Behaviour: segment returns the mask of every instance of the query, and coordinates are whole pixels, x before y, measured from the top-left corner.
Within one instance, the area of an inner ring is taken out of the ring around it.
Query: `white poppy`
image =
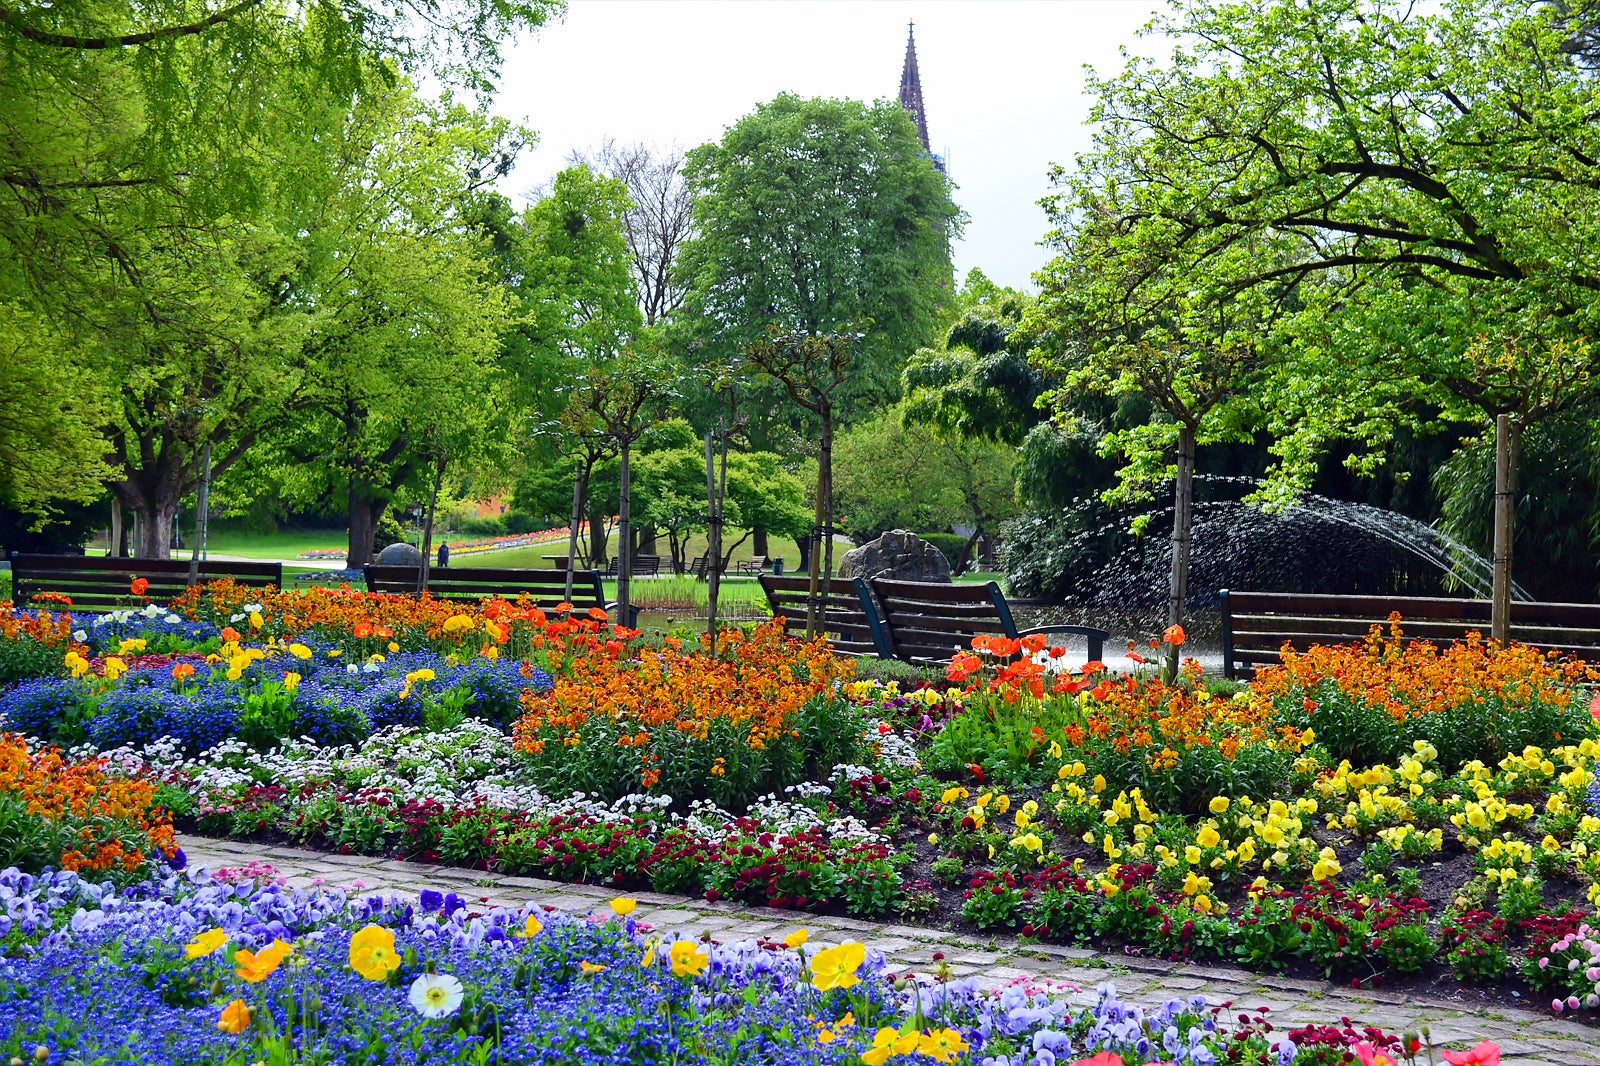
[[[451,1015],[459,1009],[464,997],[463,986],[458,979],[450,975],[422,974],[411,984],[408,995],[408,1001],[423,1017],[436,1018]]]

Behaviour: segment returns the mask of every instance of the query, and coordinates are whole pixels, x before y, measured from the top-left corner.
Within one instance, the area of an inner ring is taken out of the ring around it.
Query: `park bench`
[[[957,651],[968,648],[978,634],[1000,635],[1015,639],[1034,634],[1068,634],[1085,637],[1088,662],[1101,660],[1108,633],[1098,628],[1072,624],[1047,625],[1019,629],[1014,620],[1011,609],[996,583],[934,583],[875,578],[868,583],[881,624],[880,654],[910,662],[931,663],[948,662]]]
[[[707,580],[708,576],[708,567],[710,558],[708,553],[696,557],[691,563],[690,572],[690,576],[697,580]]]
[[[1261,664],[1278,664],[1285,643],[1302,652],[1314,644],[1337,644],[1364,641],[1373,625],[1387,630],[1389,614],[1399,612],[1403,637],[1447,642],[1460,639],[1471,629],[1487,635],[1491,620],[1491,602],[1481,599],[1224,591],[1220,590],[1224,675],[1229,678],[1249,678]],[[1511,639],[1587,660],[1600,660],[1600,605],[1515,601],[1511,605]]]
[[[182,560],[131,559],[94,556],[48,555],[14,553],[12,557],[13,603],[26,608],[31,597],[42,592],[60,593],[70,598],[73,611],[104,612],[143,606],[146,601],[164,603],[182,594],[189,585],[190,562]],[[249,587],[282,587],[282,564],[277,562],[246,562],[202,560],[196,569],[199,583],[226,578]],[[141,578],[149,583],[140,597],[131,593],[132,582]]]
[[[770,561],[766,555],[753,556],[746,560],[742,560],[735,565],[736,573],[744,575],[759,575],[766,571]]]
[[[862,579],[835,579],[825,582],[819,581],[823,631],[831,647],[839,653],[851,655],[883,655],[879,621]],[[811,581],[807,575],[781,576],[762,574],[758,579],[775,616],[785,618],[787,633],[801,636],[805,630]]]
[[[658,554],[636,554],[633,558],[633,565],[631,573],[633,577],[655,577],[660,575],[663,557]],[[602,576],[614,578],[619,575],[620,559],[612,559]]]
[[[600,573],[593,570],[574,571],[571,597],[566,596],[566,569],[450,567],[429,569],[428,591],[434,598],[476,602],[489,596],[512,600],[526,594],[538,607],[548,609],[567,601],[580,611],[596,607],[613,613],[618,604],[606,600]],[[415,566],[368,564],[363,568],[368,592],[415,595],[418,586],[419,568]],[[633,627],[637,621],[637,608],[633,608],[624,624]]]

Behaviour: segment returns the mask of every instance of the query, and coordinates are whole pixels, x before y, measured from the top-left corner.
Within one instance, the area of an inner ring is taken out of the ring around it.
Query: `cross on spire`
[[[908,26],[908,43],[899,92],[899,103],[911,114],[924,150],[931,154],[931,150],[915,49],[913,20]]]

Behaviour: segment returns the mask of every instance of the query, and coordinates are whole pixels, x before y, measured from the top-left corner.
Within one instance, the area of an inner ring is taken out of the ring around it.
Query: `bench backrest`
[[[1350,596],[1221,590],[1224,670],[1227,677],[1250,677],[1259,665],[1278,663],[1284,642],[1302,652],[1313,644],[1336,644],[1363,641],[1374,624],[1387,630],[1389,614],[1399,612],[1403,637],[1445,643],[1462,638],[1469,629],[1488,635],[1492,609],[1489,600],[1440,597]],[[1600,660],[1600,605],[1514,601],[1511,606],[1511,639],[1587,660]]]
[[[972,638],[980,634],[1017,635],[1016,627],[1000,590],[994,582],[961,584],[903,581],[876,577],[869,582],[895,655],[902,659],[944,661],[970,646]]]
[[[449,567],[429,569],[428,592],[436,598],[476,601],[488,595],[514,599],[525,593],[541,607],[551,607],[562,602],[570,602],[579,607],[606,607],[600,574],[593,570],[574,571],[571,600],[566,599],[566,569]],[[417,566],[368,564],[364,569],[367,588],[373,592],[416,594],[419,576]]]
[[[879,655],[884,658],[892,657],[884,642],[878,617],[872,606],[864,582],[859,579],[836,579],[819,583],[819,596],[822,602],[824,632],[831,646],[839,652],[856,655]],[[776,616],[786,617],[788,633],[801,636],[805,630],[810,584],[808,575],[780,576],[761,574],[758,579]]]
[[[92,556],[16,554],[12,555],[13,601],[20,607],[27,607],[30,596],[42,592],[57,592],[69,596],[75,611],[106,612],[143,605],[143,599],[163,604],[182,594],[188,586],[190,562],[182,560],[133,559]],[[197,569],[198,582],[228,578],[250,587],[282,587],[282,563],[272,562],[229,562],[202,559]],[[144,578],[148,583],[142,599],[133,596],[129,588],[136,578]]]

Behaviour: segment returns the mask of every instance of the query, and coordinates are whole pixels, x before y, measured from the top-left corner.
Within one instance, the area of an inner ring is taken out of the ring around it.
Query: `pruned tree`
[[[750,368],[778,383],[796,405],[815,416],[820,426],[814,526],[807,558],[810,583],[807,617],[807,638],[812,639],[821,632],[817,598],[822,581],[832,577],[833,515],[832,461],[836,394],[848,379],[852,364],[852,346],[860,341],[860,333],[818,333],[787,331],[771,325],[763,338],[744,347],[744,360]]]

